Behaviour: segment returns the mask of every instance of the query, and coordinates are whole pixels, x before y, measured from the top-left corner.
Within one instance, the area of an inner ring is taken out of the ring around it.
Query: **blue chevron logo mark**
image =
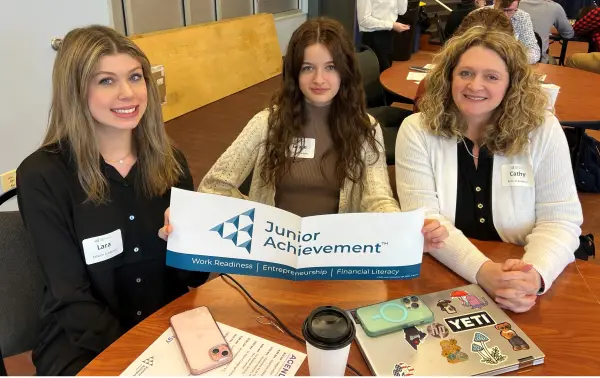
[[[251,252],[253,228],[254,225],[255,209],[250,209],[227,220],[211,228],[210,231],[217,232],[222,239],[231,240],[236,247],[243,248],[249,253]]]

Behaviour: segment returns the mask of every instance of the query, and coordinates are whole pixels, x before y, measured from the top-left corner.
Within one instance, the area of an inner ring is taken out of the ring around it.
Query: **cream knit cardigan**
[[[271,185],[266,185],[261,176],[262,169],[261,162],[265,152],[264,142],[267,136],[268,128],[268,110],[264,110],[254,116],[233,143],[216,162],[200,183],[198,191],[206,193],[216,194],[243,199],[247,199],[275,207],[275,187]],[[374,151],[365,142],[363,153],[364,158],[367,163],[363,181],[364,189],[347,179],[342,187],[339,198],[339,213],[368,212],[396,212],[400,211],[398,203],[393,197],[388,175],[381,128],[371,116],[371,123],[376,125],[376,139],[379,143],[379,158],[375,164],[367,164],[373,162],[376,156]],[[242,195],[238,188],[248,176],[254,169],[248,198]]]
[[[543,278],[546,292],[566,266],[574,260],[574,251],[579,245],[580,226],[583,220],[582,211],[575,185],[566,138],[559,122],[554,115],[547,113],[543,124],[531,133],[527,150],[518,156],[494,156],[492,186],[492,212],[495,228],[503,241],[526,246],[523,260],[533,265]],[[403,212],[425,207],[427,218],[436,218],[448,229],[450,236],[445,242],[447,246],[432,253],[435,258],[472,283],[476,283],[476,275],[482,264],[489,260],[454,226],[456,210],[457,178],[457,139],[438,137],[425,130],[421,123],[421,114],[417,113],[406,118],[400,128],[396,143],[396,176],[399,201]],[[502,177],[503,167],[513,164],[528,166],[533,174],[533,185],[528,187],[504,185]]]

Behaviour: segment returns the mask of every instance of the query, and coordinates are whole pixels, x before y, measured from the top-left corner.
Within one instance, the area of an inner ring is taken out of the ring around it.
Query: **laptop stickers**
[[[428,324],[408,328],[378,337],[371,337],[366,334],[356,316],[352,316],[357,324],[356,340],[373,374],[401,376],[406,375],[494,375],[516,370],[524,366],[521,361],[528,360],[534,365],[543,363],[544,355],[512,320],[495,303],[478,285],[469,285],[463,287],[419,296],[422,300],[434,313],[434,320]]]

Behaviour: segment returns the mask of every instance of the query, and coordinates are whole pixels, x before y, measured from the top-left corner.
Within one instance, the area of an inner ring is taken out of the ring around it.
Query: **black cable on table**
[[[276,321],[278,326],[282,329],[291,337],[300,343],[305,345],[305,340],[292,332],[275,314],[266,307],[253,298],[253,296],[236,280],[228,274],[221,274],[222,278],[226,277],[231,280],[234,284],[238,286],[250,300],[260,308],[266,312]],[[363,376],[360,372],[349,364],[346,364],[347,368],[351,370],[355,374],[358,376]]]

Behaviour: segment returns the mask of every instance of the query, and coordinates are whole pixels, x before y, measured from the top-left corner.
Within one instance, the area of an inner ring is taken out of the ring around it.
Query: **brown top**
[[[316,106],[305,102],[305,109],[307,122],[303,129],[303,137],[315,139],[314,158],[296,158],[289,171],[276,186],[275,199],[275,206],[303,217],[308,216],[338,213],[339,205],[340,186],[335,177],[335,165],[337,161],[337,155],[332,151],[325,157],[326,152],[332,148],[332,141],[328,123],[328,118],[330,106]]]

